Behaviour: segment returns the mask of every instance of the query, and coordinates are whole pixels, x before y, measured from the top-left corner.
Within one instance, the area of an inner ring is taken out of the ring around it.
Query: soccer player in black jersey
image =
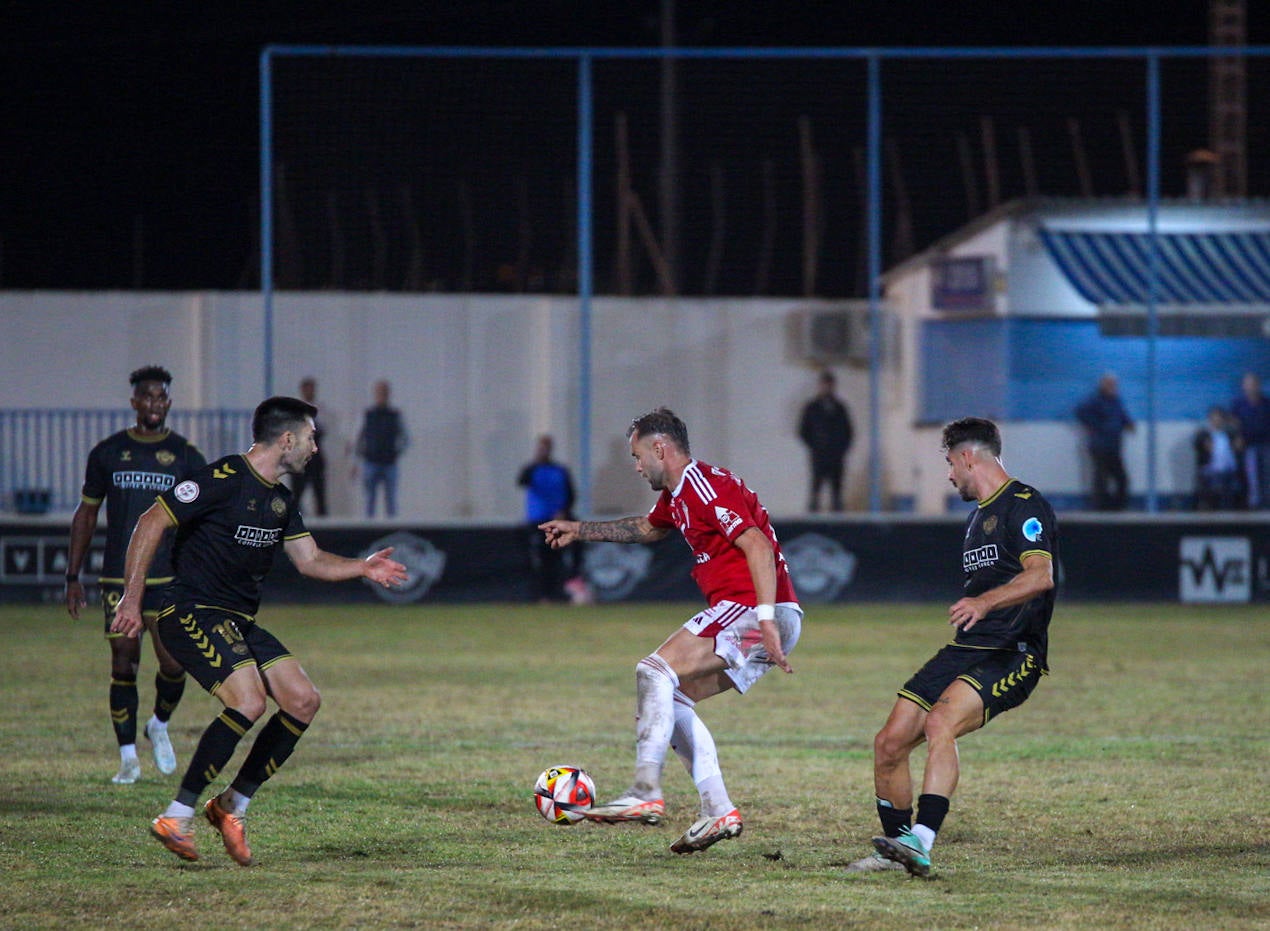
[[[172,376],[165,368],[151,365],[135,370],[130,376],[136,425],[101,440],[90,452],[80,502],[72,516],[64,601],[71,617],[77,619],[86,602],[80,576],[97,524],[101,503],[106,502],[107,536],[99,584],[105,616],[104,627],[111,654],[109,707],[120,754],[120,767],[112,782],[131,785],[141,776],[136,747],[139,700],[137,681],[141,654],[140,639],[110,633],[115,607],[123,591],[124,560],[129,538],[140,514],[154,503],[156,496],[205,463],[203,455],[193,444],[167,427]],[[160,773],[171,774],[176,770],[176,759],[167,731],[168,722],[183,693],[186,675],[178,662],[170,656],[153,630],[161,589],[171,578],[169,553],[164,549],[156,557],[145,580],[143,615],[158,661],[153,712],[144,729]]]
[[[1053,511],[1039,491],[1009,476],[1001,462],[1001,437],[995,423],[968,417],[945,425],[942,438],[950,481],[964,500],[978,502],[967,521],[963,547],[964,595],[948,609],[955,637],[902,686],[890,715],[874,741],[875,788],[883,835],[872,839],[877,854],[852,865],[860,870],[904,867],[912,875],[925,876],[930,872],[930,849],[946,815],[959,777],[957,739],[986,725],[989,720],[1025,702],[1047,670],[1047,634],[1055,600],[1054,564],[1058,556],[1058,529]],[[912,750],[926,741],[927,757],[915,824],[910,824],[913,791],[909,760]]]
[[[363,559],[338,556],[320,549],[304,525],[291,492],[279,480],[285,474],[299,474],[316,451],[314,418],[317,408],[299,399],[275,396],[259,404],[253,416],[253,446],[244,454],[226,456],[199,470],[168,491],[140,517],[127,550],[124,591],[111,629],[130,638],[142,629],[141,602],[147,569],[168,531],[175,528],[173,581],[165,590],[157,628],[170,653],[210,693],[222,702],[225,708],[204,731],[171,805],[151,823],[151,835],[184,860],[198,860],[191,824],[200,795],[231,758],[240,740],[265,712],[267,697],[273,699],[278,709],[261,730],[231,785],[204,805],[204,816],[220,834],[227,852],[241,866],[253,863],[245,835],[245,811],[256,790],[286,761],[319,709],[320,696],[298,661],[282,643],[255,621],[263,582],[280,548],[304,576],[330,581],[366,578],[387,587],[406,582],[405,566],[391,559],[391,547]]]

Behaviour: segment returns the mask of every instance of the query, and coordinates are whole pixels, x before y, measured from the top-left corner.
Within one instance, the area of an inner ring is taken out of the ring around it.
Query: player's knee
[[[262,717],[266,709],[266,702],[264,694],[256,695],[240,696],[231,707],[254,724]]]
[[[316,687],[310,687],[289,696],[283,709],[290,715],[303,722],[310,722],[316,715],[321,705],[321,696]]]
[[[883,763],[897,763],[903,761],[921,741],[920,737],[914,739],[910,734],[891,727],[884,726],[874,737],[874,757],[876,762]]]

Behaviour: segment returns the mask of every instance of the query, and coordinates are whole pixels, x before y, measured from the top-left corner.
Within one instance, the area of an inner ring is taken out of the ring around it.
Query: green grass
[[[842,866],[865,853],[877,826],[872,805],[871,740],[902,681],[948,637],[941,605],[858,605],[811,608],[792,675],[769,674],[746,698],[726,694],[700,707],[718,743],[730,790],[747,820],[742,838],[686,858],[666,849],[695,814],[695,792],[673,754],[666,768],[667,826],[552,826],[538,818],[530,798],[534,779],[549,763],[580,762],[594,775],[601,796],[626,788],[633,759],[633,667],[693,610],[684,605],[563,608],[481,605],[412,608],[267,606],[261,620],[292,647],[324,694],[324,708],[293,758],[251,805],[250,836],[259,865],[245,871],[228,860],[210,828],[197,832],[203,859],[184,865],[147,837],[146,826],[170,798],[178,778],[158,776],[145,757],[143,780],[126,788],[109,784],[117,759],[105,709],[108,660],[97,620],[72,622],[56,607],[0,608],[0,927],[29,928],[865,928],[1263,928],[1270,925],[1270,870],[1266,674],[1270,628],[1264,607],[1062,605],[1052,631],[1052,674],[1025,706],[962,741],[962,782],[934,852],[935,879],[847,875]],[[183,764],[219,706],[192,684],[170,731]],[[143,712],[152,700],[153,656],[146,652],[141,675]]]

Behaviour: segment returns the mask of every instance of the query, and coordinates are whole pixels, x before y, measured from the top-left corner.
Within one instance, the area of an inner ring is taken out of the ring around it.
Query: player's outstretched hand
[[[574,542],[578,537],[579,522],[575,521],[554,519],[541,524],[537,527],[544,532],[546,542],[553,549],[560,549]]]
[[[391,546],[374,553],[365,559],[364,576],[369,579],[385,587],[390,587],[404,584],[408,578],[406,567],[402,564],[389,558],[394,550]]]
[[[765,620],[759,622],[760,630],[764,649],[772,663],[787,673],[794,673],[784,652],[775,622]]]

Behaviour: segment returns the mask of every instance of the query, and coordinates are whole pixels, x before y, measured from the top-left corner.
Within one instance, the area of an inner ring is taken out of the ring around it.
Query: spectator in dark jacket
[[[375,404],[365,411],[364,420],[356,442],[356,452],[362,463],[362,481],[365,494],[365,516],[374,517],[377,487],[383,485],[386,516],[393,517],[397,512],[398,459],[409,443],[400,411],[388,404],[391,390],[390,383],[381,379],[373,387]]]
[[[816,395],[803,406],[798,434],[809,450],[811,465],[811,476],[808,507],[811,512],[819,511],[821,485],[828,486],[830,509],[835,512],[843,511],[842,489],[845,469],[845,460],[853,440],[853,426],[847,406],[835,395],[836,379],[831,371],[823,371],[819,379],[819,389]]]
[[[1242,392],[1231,404],[1231,413],[1238,422],[1242,442],[1247,491],[1247,505],[1253,509],[1270,508],[1270,399],[1263,395],[1259,375],[1249,371],[1243,376],[1241,384]]]
[[[1094,510],[1124,510],[1128,500],[1128,480],[1122,457],[1122,434],[1134,430],[1134,424],[1120,398],[1116,374],[1107,373],[1100,378],[1096,392],[1076,407],[1075,413],[1086,434],[1087,447],[1093,468],[1092,503]]]

